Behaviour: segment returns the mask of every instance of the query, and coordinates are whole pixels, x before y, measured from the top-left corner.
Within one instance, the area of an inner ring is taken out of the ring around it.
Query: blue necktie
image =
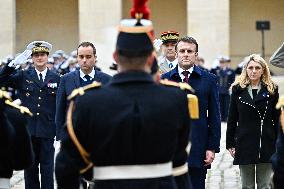
[[[171,63],[169,63],[169,68],[173,68],[173,64]]]

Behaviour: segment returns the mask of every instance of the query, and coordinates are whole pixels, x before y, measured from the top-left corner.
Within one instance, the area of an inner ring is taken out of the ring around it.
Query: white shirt
[[[79,70],[80,74],[80,78],[84,80],[84,81],[88,81],[87,80],[85,77],[86,73],[85,75],[81,69]],[[87,74],[91,77],[91,80],[93,80],[95,75],[95,70],[93,69],[91,73]]]
[[[189,76],[188,77],[190,76],[193,70],[194,66],[193,66],[189,69],[188,70],[184,70],[178,66],[178,72],[181,79],[184,80],[185,76],[181,73],[184,71],[188,71],[189,72]]]
[[[178,60],[176,59],[173,61],[172,62],[170,61],[166,58],[165,58],[167,63],[170,69],[171,68],[171,69],[175,68],[178,63]],[[173,67],[170,67],[170,64],[174,65],[173,66]]]
[[[47,72],[47,68],[41,72],[36,69],[37,68],[35,68],[39,81],[40,79],[39,73],[40,74],[41,73],[42,74],[42,78],[44,82]]]

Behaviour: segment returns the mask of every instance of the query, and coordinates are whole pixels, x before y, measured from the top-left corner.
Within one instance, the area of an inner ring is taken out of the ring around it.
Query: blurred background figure
[[[234,71],[230,68],[230,62],[231,62],[229,58],[224,56],[219,58],[219,64],[216,68],[211,70],[211,73],[215,74],[217,77],[217,79],[219,87],[219,95],[220,105],[221,121],[225,122],[227,121],[229,105],[230,98],[229,89],[231,85],[234,81],[235,79],[235,75]]]
[[[54,66],[54,59],[55,58],[52,57],[48,58],[47,67],[49,70],[55,73],[56,73],[56,70]]]
[[[195,66],[196,65],[200,67],[200,68],[206,71],[208,71],[207,67],[206,69],[204,65],[205,65],[205,61],[204,58],[203,58],[199,56],[196,58]]]
[[[161,48],[162,52],[160,57],[158,59],[158,63],[160,70],[161,74],[165,73],[171,70],[177,66],[177,63],[175,46],[179,38],[179,33],[175,31],[166,31],[168,32],[163,32],[161,35],[162,45],[161,43]],[[155,46],[156,50],[158,49]]]
[[[279,97],[278,88],[271,78],[270,72],[267,64],[261,56],[256,54],[251,54],[245,61],[241,75],[237,77],[235,81],[232,85],[232,92],[227,126],[226,141],[226,147],[234,159],[233,164],[239,166],[242,185],[242,188],[254,189],[256,181],[258,189],[264,189],[271,188],[270,184],[272,172],[272,167],[270,159],[275,150],[275,146],[277,134],[277,129],[279,118],[279,112],[275,107]]]

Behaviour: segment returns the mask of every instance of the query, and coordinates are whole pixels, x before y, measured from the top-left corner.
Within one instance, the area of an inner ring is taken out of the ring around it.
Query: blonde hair
[[[247,68],[248,64],[252,61],[259,63],[262,67],[263,69],[263,73],[260,79],[262,84],[263,83],[266,87],[267,89],[270,94],[274,94],[277,87],[277,85],[272,81],[270,71],[266,62],[260,55],[256,54],[252,54],[250,55],[244,59],[244,63],[241,74],[237,77],[236,78],[234,82],[231,86],[232,87],[239,84],[241,86],[239,87],[245,88],[250,84],[250,80],[247,74]]]

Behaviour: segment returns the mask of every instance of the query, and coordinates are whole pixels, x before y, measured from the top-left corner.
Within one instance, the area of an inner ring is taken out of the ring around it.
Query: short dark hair
[[[78,54],[78,48],[81,47],[87,47],[91,46],[92,47],[94,56],[96,55],[96,49],[94,45],[92,44],[94,43],[88,42],[82,42],[82,44],[81,42],[77,48],[77,56]]]
[[[177,51],[177,47],[180,41],[181,42],[182,41],[183,42],[195,44],[196,48],[196,52],[198,52],[198,44],[196,40],[192,37],[188,36],[183,36],[185,37],[180,38],[177,42],[175,46],[175,50]]]

